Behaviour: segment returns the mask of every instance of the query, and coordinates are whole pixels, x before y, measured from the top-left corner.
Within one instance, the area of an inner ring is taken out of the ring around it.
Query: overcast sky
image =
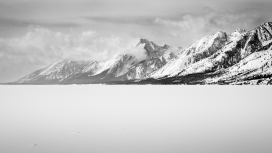
[[[90,0],[0,0],[0,82],[14,81],[35,70],[43,67],[62,58],[66,58],[88,60],[106,60],[118,52],[123,52],[129,50],[132,46],[136,45],[139,38],[146,38],[151,40],[160,45],[167,44],[174,46],[188,47],[190,44],[204,36],[209,35],[218,31],[223,31],[230,33],[239,27],[248,30],[252,29],[264,22],[272,21],[271,17],[272,11],[272,0],[207,0],[203,1],[195,0]]]

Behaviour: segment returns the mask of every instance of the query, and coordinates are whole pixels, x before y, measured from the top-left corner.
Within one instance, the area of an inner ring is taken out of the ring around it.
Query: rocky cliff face
[[[206,83],[216,83],[221,82],[228,83],[232,83],[236,84],[241,83],[241,84],[246,83],[252,84],[263,83],[267,83],[272,75],[272,52],[271,47],[270,49],[252,53],[250,55],[243,59],[238,63],[224,70],[222,74],[217,77],[205,79]]]
[[[236,29],[233,33],[228,36],[228,42],[236,41],[238,39],[240,39],[238,38],[242,36],[241,35],[245,34],[247,31],[243,29],[237,28],[239,29]]]
[[[125,78],[129,80],[140,79],[142,79],[148,76],[148,74],[152,73],[153,71],[157,70],[162,67],[162,66],[166,64],[166,61],[161,58],[152,58],[150,59],[144,60],[131,67],[127,74],[125,74]]]
[[[144,48],[146,51],[147,57],[150,58],[156,58],[162,56],[166,50],[167,51],[170,47],[170,46],[165,44],[164,46],[160,46],[151,41],[150,41],[146,39],[140,39],[139,43],[136,45],[144,44]]]

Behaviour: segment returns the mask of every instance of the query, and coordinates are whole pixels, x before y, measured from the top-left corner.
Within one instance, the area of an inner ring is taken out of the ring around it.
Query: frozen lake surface
[[[272,114],[271,87],[249,87],[199,86],[102,86],[98,85],[78,86],[58,86],[0,86],[0,153],[7,153],[182,153],[241,153],[272,152]]]

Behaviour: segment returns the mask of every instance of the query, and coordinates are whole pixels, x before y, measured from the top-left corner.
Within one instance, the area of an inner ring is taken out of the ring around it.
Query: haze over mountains
[[[96,61],[83,61],[61,60],[46,67],[36,71],[14,82],[14,83],[31,84],[80,84],[97,83],[120,84],[272,84],[272,47],[272,22],[266,22],[252,30],[246,31],[242,29],[238,29],[230,34],[220,31],[200,39],[187,48],[178,48],[167,45],[160,46],[153,42],[146,39],[140,39],[138,44],[134,47],[143,48],[145,52],[145,57],[141,59],[134,55],[129,53],[128,54],[120,53],[117,54],[109,60],[104,62]]]

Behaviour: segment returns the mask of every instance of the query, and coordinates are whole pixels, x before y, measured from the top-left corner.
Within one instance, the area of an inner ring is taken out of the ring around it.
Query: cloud
[[[123,16],[114,17],[96,16],[87,16],[89,17],[84,17],[82,18],[88,21],[92,21],[104,23],[121,24],[130,24],[146,26],[151,26],[155,23],[153,21],[154,17],[150,17],[136,16],[131,17]]]
[[[65,58],[79,60],[79,59],[90,60],[106,60],[114,54],[118,52],[124,52],[124,50],[128,50],[136,46],[138,40],[130,38],[129,39],[116,36],[112,35],[102,35],[95,31],[85,31],[81,33],[73,33],[67,34],[59,32],[54,32],[44,28],[37,26],[30,26],[28,33],[24,36],[19,38],[5,39],[0,39],[0,43],[1,51],[0,51],[3,55],[21,58],[20,56],[28,55],[27,56],[32,59],[29,61],[48,61],[45,59],[56,59]]]
[[[6,80],[2,77],[9,77],[7,76],[3,76],[8,74],[12,75],[13,71],[17,71],[19,70],[26,73],[33,69],[41,68],[48,65],[61,59],[82,60],[90,60],[103,61],[107,60],[112,57],[119,52],[122,53],[127,53],[134,54],[138,58],[143,58],[144,54],[143,46],[137,47],[136,46],[139,40],[140,39],[129,38],[125,38],[113,35],[103,35],[95,31],[85,31],[81,33],[73,33],[75,32],[68,33],[54,32],[50,30],[37,26],[30,26],[26,35],[22,37],[8,39],[0,38],[0,80]]]
[[[250,29],[261,24],[261,21],[266,22],[261,16],[258,12],[258,10],[252,9],[246,9],[238,11],[227,11],[221,12],[205,6],[203,13],[199,14],[185,13],[171,19],[159,18],[154,19],[154,23],[164,26],[168,32],[169,36],[176,37],[182,37],[183,41],[190,40],[195,40],[199,39],[204,36],[209,35],[218,31],[224,31],[229,33],[233,31],[238,28],[243,28],[247,30],[252,30]]]

